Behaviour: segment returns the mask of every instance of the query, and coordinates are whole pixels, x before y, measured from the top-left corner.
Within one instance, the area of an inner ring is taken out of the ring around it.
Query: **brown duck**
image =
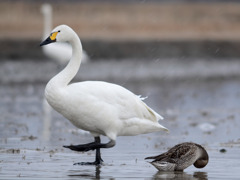
[[[170,149],[166,152],[157,156],[150,157],[144,158],[147,159],[155,159],[150,163],[154,166],[160,171],[182,171],[188,167],[193,164],[196,168],[201,168],[205,167],[208,163],[209,158],[207,152],[201,145],[194,143],[189,142],[185,142],[177,145]]]

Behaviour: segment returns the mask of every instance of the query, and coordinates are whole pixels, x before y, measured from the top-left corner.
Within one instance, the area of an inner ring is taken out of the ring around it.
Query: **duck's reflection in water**
[[[193,177],[197,178],[198,179],[204,180],[208,180],[208,176],[207,172],[194,172]]]
[[[178,171],[168,172],[160,171],[158,172],[154,175],[152,179],[162,179],[162,180],[167,179],[171,179],[188,180],[208,180],[208,177],[206,172],[194,172],[193,174],[189,174],[185,172]]]

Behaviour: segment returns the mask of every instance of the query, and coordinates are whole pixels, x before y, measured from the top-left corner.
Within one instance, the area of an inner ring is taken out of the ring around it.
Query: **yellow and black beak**
[[[56,42],[56,37],[58,33],[59,32],[53,32],[55,33],[51,33],[49,37],[40,44],[40,46],[46,45],[51,43]]]

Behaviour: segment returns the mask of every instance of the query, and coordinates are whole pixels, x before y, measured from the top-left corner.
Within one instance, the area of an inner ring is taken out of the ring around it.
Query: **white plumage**
[[[56,93],[53,89],[53,87],[48,84],[46,91],[46,97],[48,101],[53,107],[55,109],[79,128],[90,132],[96,136],[101,135],[107,135],[110,139],[115,140],[117,136],[122,136],[135,135],[157,131],[163,128],[158,122],[158,120],[163,118],[151,109],[137,96],[123,87],[113,84],[104,82],[92,81],[86,81],[84,82],[71,84],[66,87],[60,92]]]
[[[70,59],[72,55],[72,50],[71,46],[67,43],[66,42],[62,42],[62,43],[49,44],[48,46],[43,46],[42,49],[44,54],[49,58],[53,60],[54,60],[60,64],[66,64]],[[44,26],[43,31],[43,40],[47,37],[48,37],[52,29],[52,8],[50,4],[43,4],[41,8],[41,11],[43,15],[43,22]],[[86,52],[83,49],[82,62],[84,63],[88,61],[89,59],[89,58]]]
[[[90,132],[95,138],[104,135],[108,137],[111,143],[104,146],[97,145],[93,147],[89,150],[95,149],[113,147],[117,136],[125,136],[143,134],[167,129],[158,123],[158,120],[163,118],[144,103],[141,98],[123,87],[110,83],[98,81],[88,81],[70,84],[69,83],[78,71],[81,62],[82,48],[80,40],[75,32],[69,27],[65,25],[60,25],[53,30],[50,37],[40,45],[48,44],[55,41],[60,42],[68,41],[72,45],[73,51],[72,57],[67,66],[58,74],[49,81],[45,90],[45,96],[50,105],[57,111],[73,123],[76,127]],[[87,151],[88,149],[82,149],[82,146],[77,146],[78,151]],[[68,146],[69,149],[76,150],[76,146],[72,147]]]

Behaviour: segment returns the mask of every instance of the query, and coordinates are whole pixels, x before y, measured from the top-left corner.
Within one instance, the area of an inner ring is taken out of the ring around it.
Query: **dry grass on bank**
[[[67,4],[59,3],[53,5],[53,17],[54,26],[60,24],[67,24],[73,27],[82,38],[89,39],[177,39],[240,39],[240,3],[218,4],[157,4],[152,3],[142,4],[129,4],[83,3],[71,3]],[[12,3],[0,2],[0,38],[29,38],[38,39],[42,37],[43,19],[40,10],[41,4],[33,3],[26,3],[20,2]]]

